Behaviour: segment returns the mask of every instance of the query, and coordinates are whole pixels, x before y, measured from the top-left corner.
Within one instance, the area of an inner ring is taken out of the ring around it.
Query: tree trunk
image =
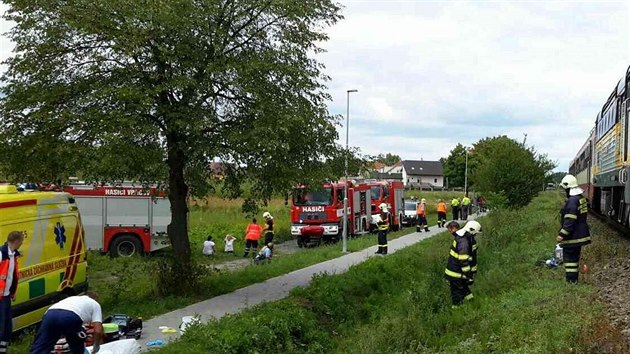
[[[169,169],[169,192],[168,194],[171,205],[171,210],[172,220],[167,229],[176,263],[187,265],[191,262],[191,255],[190,244],[188,236],[188,210],[187,203],[188,189],[184,177],[184,171],[186,160],[184,152],[173,137],[167,137],[168,156],[167,161]]]

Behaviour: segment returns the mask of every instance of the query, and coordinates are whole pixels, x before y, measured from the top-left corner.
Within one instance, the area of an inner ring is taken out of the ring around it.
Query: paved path
[[[310,282],[314,275],[322,273],[337,274],[345,272],[352,266],[363,262],[369,258],[379,256],[374,254],[377,248],[375,245],[366,249],[341,256],[337,258],[320,263],[301,269],[242,288],[230,293],[218,296],[156,317],[144,322],[143,335],[139,341],[143,349],[147,349],[146,343],[159,339],[167,342],[177,338],[180,334],[162,334],[159,326],[165,326],[177,329],[181,323],[182,317],[198,315],[203,323],[211,319],[217,319],[229,314],[234,314],[264,302],[270,302],[282,299],[288,296],[289,292],[294,288],[307,286]],[[434,225],[429,232],[415,232],[395,239],[388,242],[388,249],[390,254],[440,233],[446,230]],[[474,215],[469,218],[474,219]]]

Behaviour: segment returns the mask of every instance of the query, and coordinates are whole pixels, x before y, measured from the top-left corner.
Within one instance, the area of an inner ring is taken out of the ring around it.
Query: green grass
[[[496,211],[481,220],[485,233],[479,237],[479,272],[473,290],[476,297],[473,302],[452,310],[447,282],[442,278],[451,236],[443,234],[400,251],[387,257],[371,259],[338,276],[323,275],[315,278],[310,287],[294,290],[288,299],[261,305],[238,314],[191,329],[181,340],[162,349],[161,353],[371,353],[550,353],[569,352],[570,348],[586,352],[593,348],[591,339],[584,340],[583,333],[591,333],[602,324],[603,308],[594,298],[594,289],[587,284],[569,285],[565,283],[562,269],[552,270],[534,265],[536,260],[547,257],[553,252],[558,225],[557,212],[563,200],[557,193],[542,193],[529,207],[514,211]],[[610,248],[602,247],[601,253],[611,252]]]
[[[321,262],[341,256],[341,243],[300,250],[296,253],[284,255],[276,254],[272,263],[264,266],[249,265],[239,270],[229,271],[209,271],[201,280],[203,285],[201,295],[188,297],[174,297],[156,298],[156,275],[154,271],[156,263],[161,256],[138,258],[120,258],[112,259],[106,256],[91,254],[89,259],[91,264],[90,279],[91,288],[101,295],[104,312],[109,313],[125,313],[146,318],[180,308],[190,304],[232,291],[280,275]],[[348,251],[357,251],[376,244],[376,235],[365,235],[360,237],[348,239]],[[415,230],[405,229],[390,234],[390,239],[396,238]],[[230,255],[224,257],[228,260],[238,258]],[[238,256],[242,255],[240,250]],[[223,262],[219,259],[217,263]]]
[[[341,256],[341,244],[304,249],[289,255],[277,253],[272,264],[264,267],[251,266],[235,271],[216,271],[208,270],[208,274],[202,278],[203,293],[198,296],[156,298],[156,264],[162,258],[170,255],[170,250],[164,250],[147,257],[118,258],[114,259],[94,252],[88,254],[90,287],[102,296],[104,310],[108,313],[125,313],[136,316],[149,317],[160,314],[215,296],[314,264]],[[193,206],[189,220],[191,227],[190,237],[194,260],[197,264],[216,265],[240,258],[244,251],[244,231],[249,221],[240,210],[241,200],[225,200],[218,198],[209,198],[207,205]],[[261,210],[260,221],[263,211],[269,210],[274,216],[276,229],[276,238],[293,242],[289,233],[290,223],[289,207],[285,206],[281,199],[274,199],[269,204],[268,208]],[[353,252],[376,244],[376,235],[366,235],[348,240],[348,249]],[[212,257],[206,257],[201,254],[202,244],[207,235],[213,235],[217,244],[217,254]],[[235,245],[235,251],[238,257],[223,253],[223,238],[228,232],[239,238]],[[390,233],[390,240],[415,230],[415,228],[406,228],[401,232]],[[434,225],[437,221],[436,213],[434,209],[429,209],[429,222]]]

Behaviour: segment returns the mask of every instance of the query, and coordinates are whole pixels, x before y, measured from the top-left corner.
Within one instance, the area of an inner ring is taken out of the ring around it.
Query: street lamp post
[[[343,223],[342,238],[342,252],[347,254],[347,241],[348,219],[348,170],[349,138],[349,103],[350,93],[359,91],[355,89],[350,89],[352,90],[347,90],[347,103],[346,126],[346,149],[345,162],[344,201]]]
[[[469,148],[465,147],[465,167],[465,196],[467,196],[467,180],[468,162],[468,149]]]

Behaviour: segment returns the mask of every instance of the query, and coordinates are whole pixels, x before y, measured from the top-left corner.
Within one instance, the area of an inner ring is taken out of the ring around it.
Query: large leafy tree
[[[448,179],[449,187],[464,187],[465,183],[466,167],[466,148],[459,142],[450,152],[448,157],[442,159],[444,175]],[[472,149],[469,148],[468,159],[468,170],[469,176],[476,164],[476,159]],[[469,177],[468,183],[469,187],[473,184]]]
[[[474,153],[478,163],[471,175],[471,179],[479,191],[501,197],[508,207],[518,207],[527,205],[542,188],[546,178],[555,167],[555,163],[548,159],[546,155],[537,153],[532,147],[528,148],[512,139],[505,136],[484,139],[475,144]]]
[[[262,200],[296,182],[329,174],[332,158],[340,154],[336,139],[335,118],[329,117],[321,63],[312,58],[322,50],[316,45],[327,39],[324,29],[340,20],[340,7],[330,0],[44,0],[35,2],[6,0],[10,8],[4,18],[17,24],[7,35],[16,45],[15,54],[6,62],[8,69],[3,78],[0,131],[0,152],[6,161],[5,168],[12,178],[50,180],[76,173],[89,180],[104,181],[131,179],[145,181],[165,181],[172,210],[172,222],[168,229],[174,252],[184,265],[190,260],[186,200],[189,195],[204,195],[209,187],[207,169],[210,161],[218,157],[228,165],[224,189],[237,196],[244,178],[252,184],[253,197]]]

